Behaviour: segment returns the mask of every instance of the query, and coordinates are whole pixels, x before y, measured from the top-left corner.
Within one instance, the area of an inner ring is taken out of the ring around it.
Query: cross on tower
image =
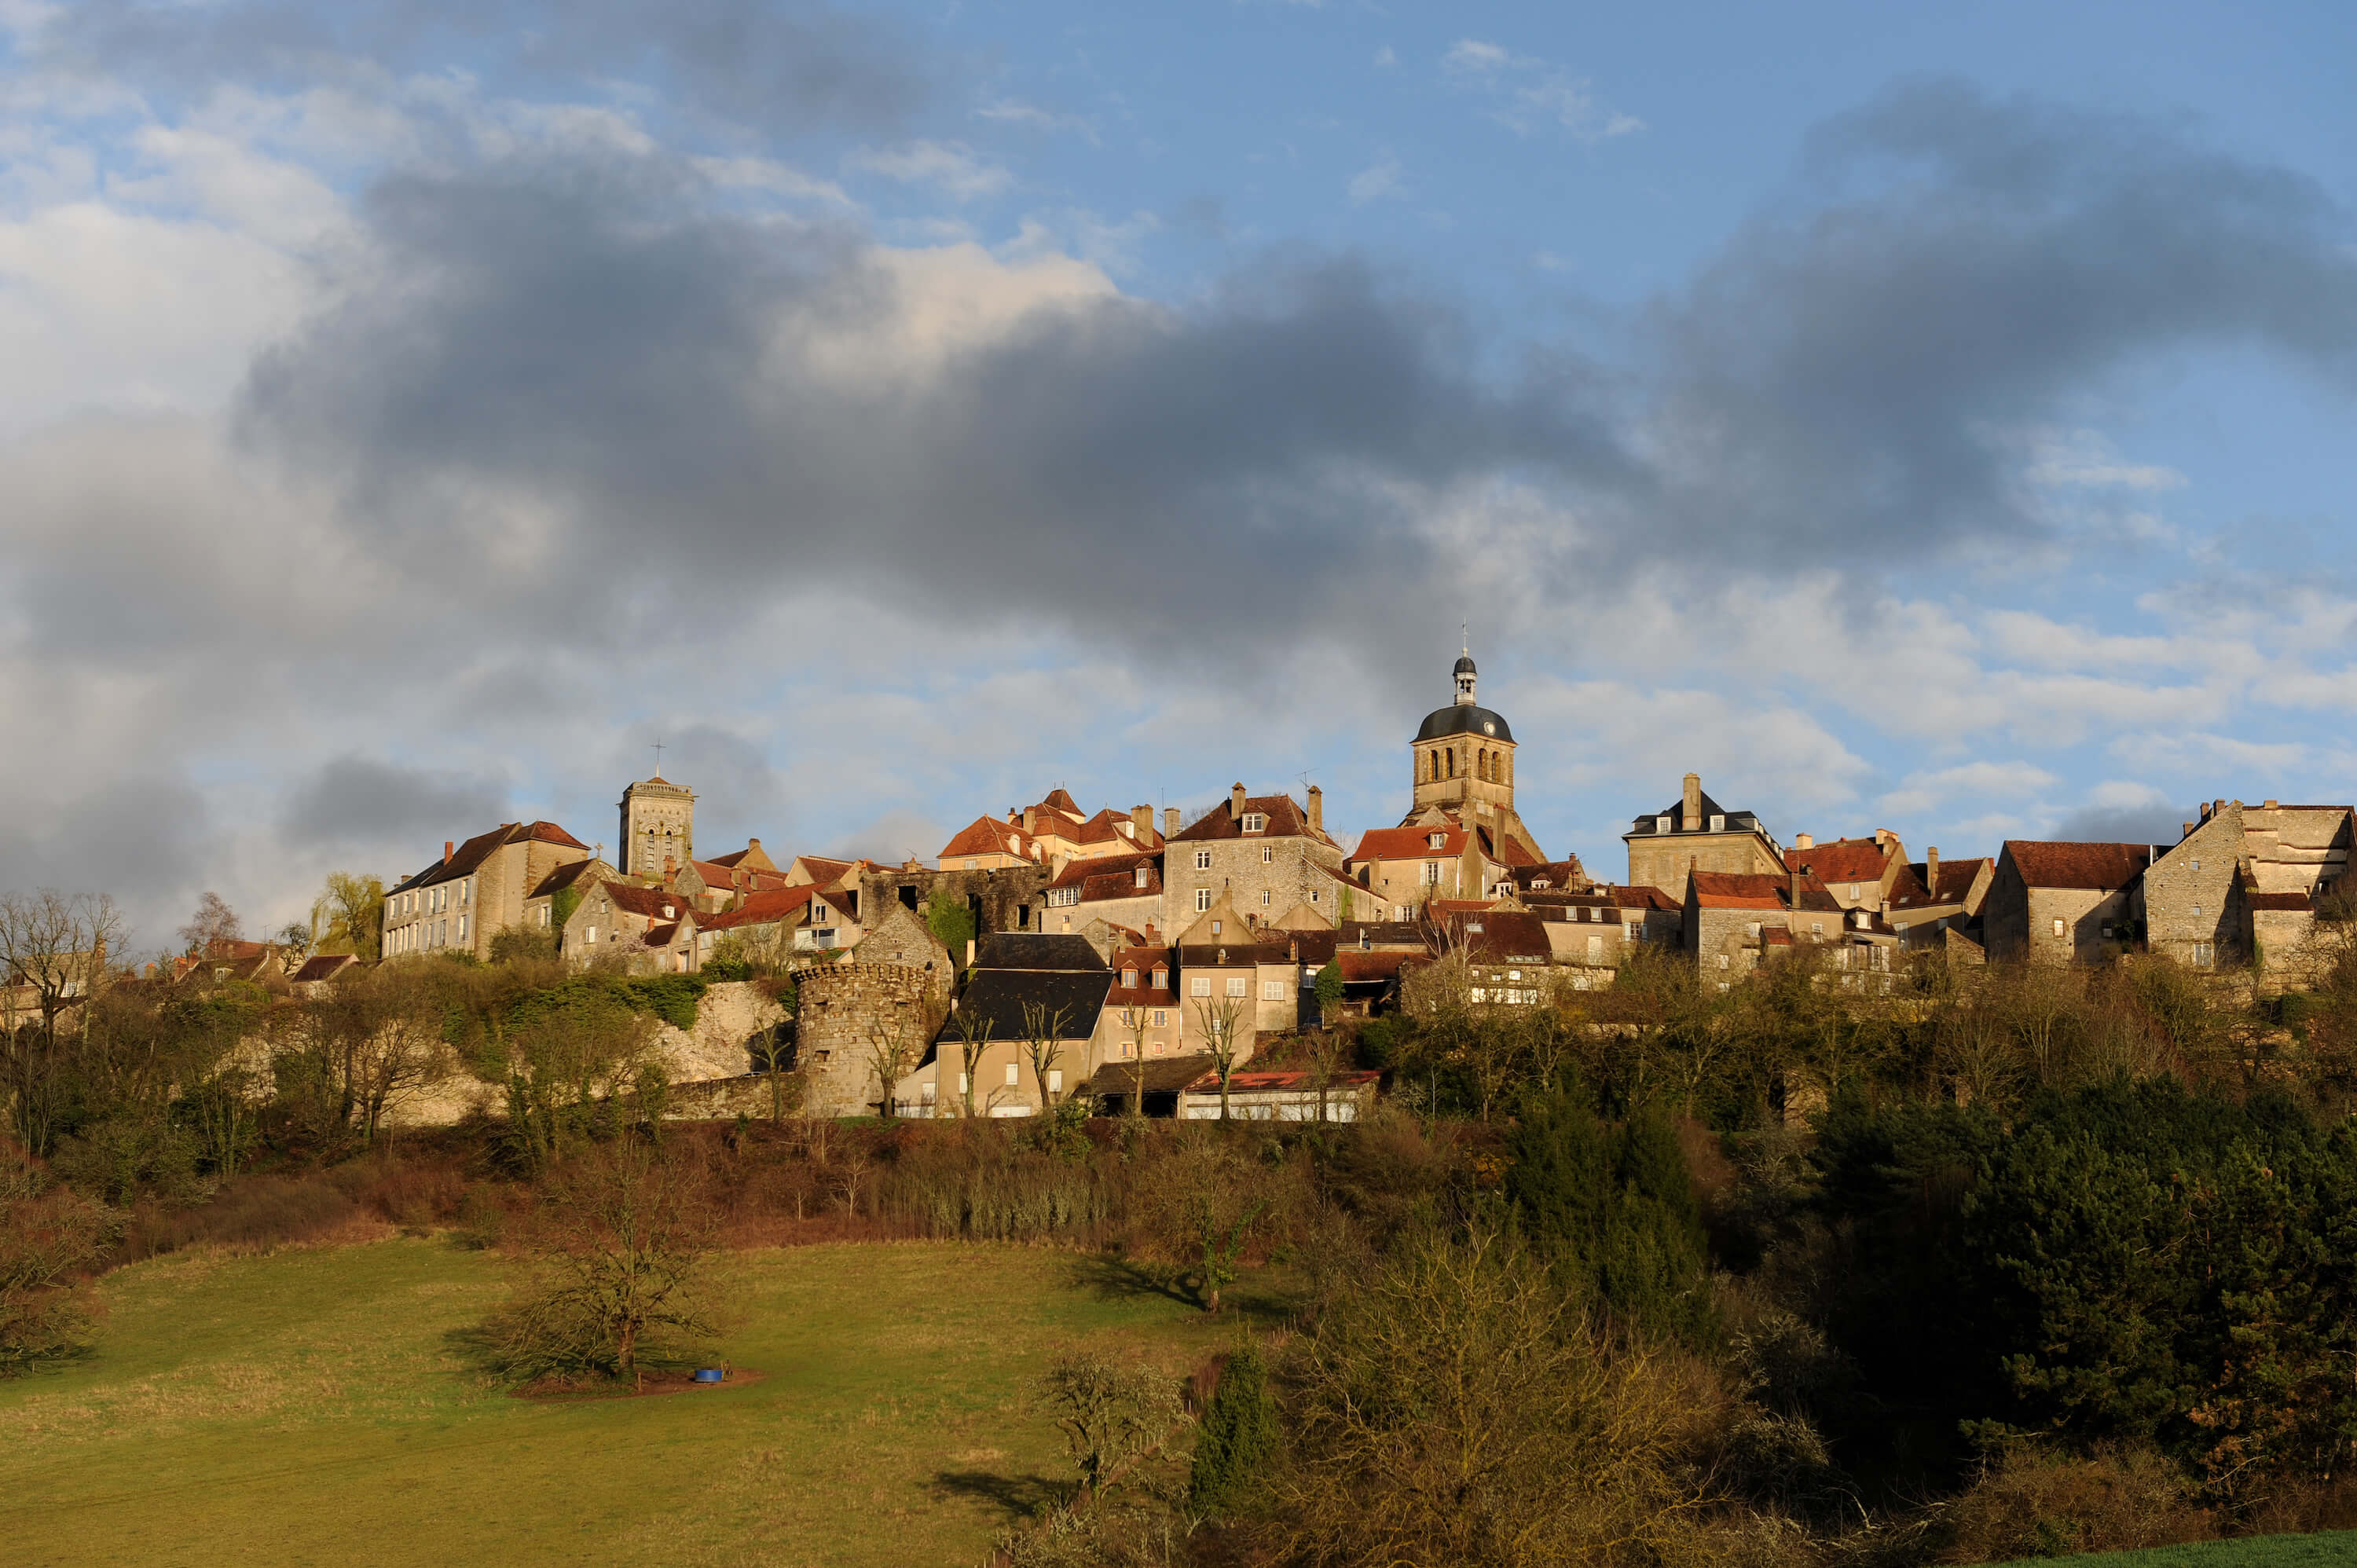
[[[651,746],[655,753],[655,763],[654,775],[659,778],[661,774],[661,757],[664,747],[663,743],[651,743]]]

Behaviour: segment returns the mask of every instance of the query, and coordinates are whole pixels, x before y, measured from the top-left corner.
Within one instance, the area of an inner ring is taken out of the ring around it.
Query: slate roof
[[[1434,711],[1425,717],[1415,738],[1419,743],[1465,734],[1512,743],[1513,737],[1509,725],[1502,715],[1491,710],[1474,704],[1452,704]]]
[[[1576,855],[1561,861],[1517,865],[1511,868],[1512,876],[1517,887],[1524,891],[1536,890],[1543,882],[1547,890],[1566,890],[1585,887],[1588,880],[1580,862]]]
[[[1968,897],[1972,885],[1989,862],[1987,857],[1974,857],[1952,861],[1943,859],[1939,870],[1939,887],[1935,889],[1926,886],[1927,863],[1914,863],[1904,868],[1891,888],[1890,903],[1897,908],[1961,904]]]
[[[2002,853],[2011,858],[2026,886],[2113,891],[2128,886],[2149,866],[2152,846],[2145,844],[2037,841],[2006,841]]]
[[[1105,973],[1108,967],[1084,937],[1080,935],[1020,932],[1001,932],[984,935],[978,940],[975,965],[977,971],[1059,971]]]
[[[296,983],[324,982],[334,978],[359,961],[354,954],[317,954],[305,961],[289,979]]]
[[[1025,969],[984,969],[975,971],[957,1001],[957,1018],[944,1025],[935,1040],[939,1044],[961,1037],[956,1021],[978,1014],[989,1021],[994,1041],[1020,1041],[1028,1036],[1027,1007],[1038,1006],[1052,1015],[1060,1007],[1066,1014],[1061,1038],[1077,1041],[1091,1036],[1096,1029],[1114,976],[1101,966],[1092,972],[1072,970]]]
[[[537,820],[531,823],[505,823],[487,832],[476,835],[455,847],[448,858],[436,862],[390,889],[389,893],[437,885],[472,874],[499,848],[511,843],[540,842],[585,851],[588,849],[555,823]]]
[[[1542,918],[1533,913],[1493,911],[1464,918],[1458,923],[1458,932],[1468,956],[1480,962],[1497,962],[1522,960],[1545,962],[1552,952]]]

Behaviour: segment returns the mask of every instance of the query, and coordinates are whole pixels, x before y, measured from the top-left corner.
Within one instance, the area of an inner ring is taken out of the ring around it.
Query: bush
[[[90,1350],[95,1315],[79,1277],[100,1262],[113,1236],[115,1219],[101,1206],[52,1181],[36,1162],[13,1146],[0,1146],[0,1379],[49,1369]]]
[[[1227,1361],[1202,1421],[1191,1470],[1190,1501],[1206,1513],[1230,1512],[1265,1486],[1280,1444],[1277,1406],[1268,1382],[1267,1369],[1256,1347],[1247,1337]]]
[[[1950,1563],[1970,1563],[2140,1548],[2212,1539],[2218,1533],[2212,1515],[2196,1505],[2185,1477],[2148,1445],[2103,1448],[2086,1458],[2017,1448],[1987,1469],[1975,1484],[1943,1511],[1951,1543],[1942,1556]]]

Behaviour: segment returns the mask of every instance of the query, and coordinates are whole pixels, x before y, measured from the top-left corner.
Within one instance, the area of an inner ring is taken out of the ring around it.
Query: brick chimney
[[[1793,847],[1798,850],[1808,850],[1813,847],[1813,838],[1812,834],[1804,832],[1796,835]]]
[[[1230,803],[1232,820],[1240,820],[1243,814],[1246,799],[1245,786],[1240,781],[1232,785]]]
[[[1166,839],[1176,836],[1181,828],[1181,813],[1178,808],[1166,808],[1164,813],[1165,829],[1164,835]]]
[[[455,841],[446,841],[443,860],[446,865],[451,861],[454,855],[455,848]]]
[[[1682,802],[1682,828],[1685,831],[1698,831],[1703,825],[1701,815],[1701,793],[1698,773],[1689,772],[1684,775]]]
[[[1307,791],[1307,811],[1308,824],[1313,831],[1322,832],[1322,788],[1312,784]]]
[[[1131,816],[1133,840],[1142,846],[1150,841],[1153,832],[1153,811],[1149,804],[1140,804],[1134,807]]]
[[[1939,876],[1939,853],[1936,846],[1928,846],[1926,851],[1925,877],[1928,891],[1936,900]]]

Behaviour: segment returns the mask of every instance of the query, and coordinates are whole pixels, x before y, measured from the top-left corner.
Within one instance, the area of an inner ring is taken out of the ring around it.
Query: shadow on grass
[[[1067,1484],[1041,1476],[1007,1477],[984,1470],[942,1471],[933,1477],[933,1487],[939,1493],[976,1498],[999,1508],[1009,1524],[1036,1517],[1065,1500],[1071,1489]]]
[[[1200,1295],[1188,1286],[1184,1275],[1169,1268],[1104,1253],[1087,1254],[1074,1260],[1072,1270],[1074,1285],[1090,1290],[1103,1300],[1163,1299],[1200,1310],[1203,1305]]]

